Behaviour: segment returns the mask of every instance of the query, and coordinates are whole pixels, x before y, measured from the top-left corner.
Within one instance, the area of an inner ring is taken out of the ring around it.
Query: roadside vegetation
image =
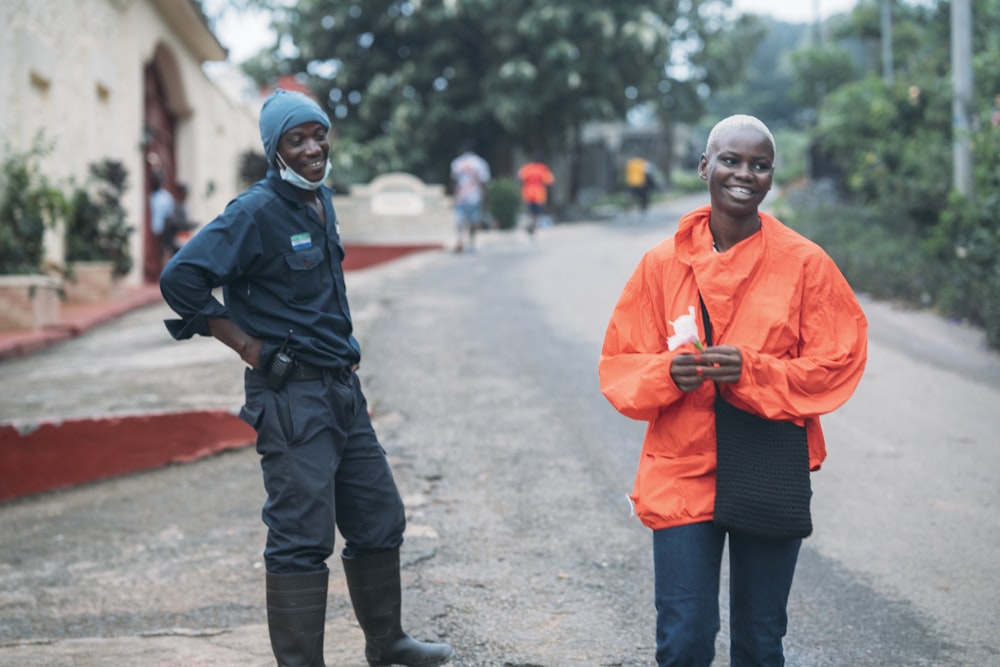
[[[1000,189],[1000,36],[993,28],[1000,20],[1000,1],[974,2],[973,55],[975,89],[971,136],[974,167],[973,192],[962,197],[954,185],[949,3],[915,7],[894,2],[895,68],[891,82],[881,75],[881,61],[869,56],[877,52],[878,3],[865,3],[829,27],[844,55],[852,54],[853,79],[832,84],[843,72],[832,73],[824,95],[816,97],[816,121],[807,126],[809,188],[789,188],[782,213],[784,219],[821,244],[832,255],[856,289],[881,299],[888,299],[919,307],[930,307],[946,317],[984,327],[988,344],[1000,347],[1000,227],[997,223]],[[799,80],[824,81],[823,68],[808,67],[799,70]],[[792,56],[799,65],[823,60],[800,52]]]

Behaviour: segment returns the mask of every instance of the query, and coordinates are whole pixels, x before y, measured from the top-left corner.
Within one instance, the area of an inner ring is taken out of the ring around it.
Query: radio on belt
[[[290,329],[282,344],[281,348],[275,354],[270,366],[266,381],[267,387],[274,391],[278,391],[283,387],[291,372],[294,362],[294,358],[291,352],[286,349],[290,338],[293,332]]]

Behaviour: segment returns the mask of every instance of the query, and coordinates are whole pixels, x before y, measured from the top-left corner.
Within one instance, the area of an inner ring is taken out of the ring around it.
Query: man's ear
[[[703,180],[707,180],[707,163],[708,159],[706,154],[702,153],[697,170],[700,178]]]

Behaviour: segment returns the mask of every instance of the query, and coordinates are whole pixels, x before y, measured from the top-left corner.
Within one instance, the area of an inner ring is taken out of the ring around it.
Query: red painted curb
[[[175,463],[189,462],[224,450],[242,447],[256,442],[256,432],[236,416],[222,409],[184,412],[78,419],[38,423],[29,426],[10,424],[0,425],[0,501]]]
[[[224,411],[192,411],[186,412],[52,421],[26,426],[0,423],[0,501],[175,463],[189,462],[226,449],[242,447],[255,442],[257,434],[236,416]],[[42,330],[0,334],[0,360],[31,354],[74,337],[137,308],[157,303],[162,298],[157,285],[143,285],[112,301],[94,304],[82,304],[65,307],[59,323]],[[397,259],[411,253],[443,249],[439,244],[379,245],[347,244],[344,271],[360,270]]]
[[[360,270],[400,258],[411,253],[435,250],[442,250],[444,246],[440,244],[416,244],[381,245],[345,244],[345,258],[343,262],[344,271]]]

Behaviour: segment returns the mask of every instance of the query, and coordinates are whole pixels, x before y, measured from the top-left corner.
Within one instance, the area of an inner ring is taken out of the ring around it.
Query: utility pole
[[[881,21],[882,43],[882,56],[883,78],[884,82],[887,86],[891,86],[894,80],[893,46],[892,29],[892,0],[881,0]]]
[[[971,126],[973,91],[972,52],[972,23],[971,0],[951,0],[951,51],[953,86],[953,131],[954,189],[963,196],[974,197],[973,165],[971,147]]]
[[[814,46],[819,47],[823,46],[826,41],[826,33],[820,5],[820,0],[813,0],[814,28]]]

